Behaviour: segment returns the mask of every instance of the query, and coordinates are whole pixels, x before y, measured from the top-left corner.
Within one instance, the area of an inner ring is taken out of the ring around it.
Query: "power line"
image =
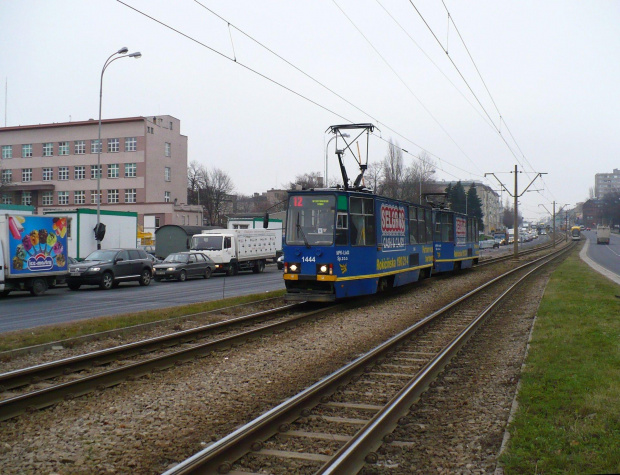
[[[378,50],[357,25],[353,21],[339,5],[335,0],[331,0],[336,6],[370,46],[392,72],[396,76],[409,92],[418,102],[422,107],[461,152],[481,173],[483,173],[476,163],[471,159],[448,132],[434,116],[430,111],[411,89],[398,73]]]
[[[349,123],[355,122],[345,117],[309,98],[249,67],[240,62],[236,57],[232,58],[173,27],[145,13],[121,0],[116,1],[151,20],[192,41],[203,47],[263,78],[277,85],[303,99],[340,118]],[[446,164],[471,175],[478,176],[453,164],[420,146],[395,130],[383,122],[375,118],[358,107],[337,93],[309,75],[244,32],[207,7],[194,0],[195,1],[217,17],[267,50],[291,66],[343,100],[364,114],[372,118],[378,123],[384,125],[390,130],[400,137]],[[451,176],[455,176],[441,168],[440,169]],[[415,156],[407,152],[410,155]]]

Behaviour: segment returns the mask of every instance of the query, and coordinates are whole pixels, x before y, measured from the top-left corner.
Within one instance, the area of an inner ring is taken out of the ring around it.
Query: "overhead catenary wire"
[[[170,30],[232,62],[282,88],[334,115],[350,123],[355,123],[352,120],[332,110],[256,70],[242,63],[238,58],[234,58],[227,55],[154,17],[132,6],[121,0],[116,1],[123,5]],[[228,25],[243,34],[275,55],[297,70],[322,86],[364,114],[373,118],[379,125],[380,123],[400,137],[451,167],[460,170],[473,176],[483,176],[473,174],[469,171],[459,167],[431,152],[412,141],[389,126],[386,123],[374,118],[372,115],[365,112],[303,71],[262,44],[210,9],[199,2],[195,0],[193,0],[212,13]],[[456,176],[448,172],[443,168],[439,168],[444,172],[456,178]],[[401,149],[418,160],[419,158],[403,149]]]
[[[472,94],[491,122],[494,124],[494,122],[490,115],[464,76],[459,68],[453,60],[448,51],[443,45],[435,33],[419,10],[415,5],[412,0],[409,0],[410,3],[427,28],[431,33],[434,38],[440,47],[446,54],[447,57],[463,80]],[[504,142],[511,154],[529,177],[531,173],[527,171],[527,167],[525,167],[521,161],[517,156],[514,151],[501,132],[500,128],[495,125],[494,127],[501,140]],[[523,154],[524,161],[525,159],[533,173],[533,168],[529,162]],[[452,15],[447,11],[449,16],[452,23],[456,28]],[[515,140],[511,133],[511,137]],[[501,113],[500,115],[500,121],[501,119]],[[503,124],[506,124],[505,120]],[[495,102],[493,100],[494,104],[495,106]],[[445,8],[445,2],[444,5]],[[485,86],[486,89],[486,83]]]
[[[342,13],[352,25],[359,33],[386,65],[399,80],[433,120],[447,136],[457,148],[482,174],[483,172],[478,166],[467,154],[454,139],[450,134],[436,118],[416,94],[412,90],[399,74],[378,50],[363,32],[346,13],[335,0],[331,0],[334,4]]]

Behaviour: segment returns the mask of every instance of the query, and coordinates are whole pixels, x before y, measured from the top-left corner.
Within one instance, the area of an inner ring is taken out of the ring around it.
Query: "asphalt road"
[[[610,245],[597,245],[596,240],[596,230],[591,231],[584,231],[582,234],[590,241],[587,256],[601,266],[613,273],[620,276],[620,235],[612,233],[610,239]]]
[[[56,324],[96,317],[170,307],[192,303],[216,300],[224,298],[284,289],[283,273],[273,265],[268,265],[263,274],[243,273],[236,276],[226,277],[222,275],[214,275],[210,280],[198,279],[181,282],[152,282],[148,287],[142,287],[136,282],[122,284],[117,288],[106,291],[90,286],[86,286],[77,291],[70,291],[66,286],[48,290],[42,297],[34,297],[26,292],[13,292],[8,296],[0,300],[0,333],[43,325]]]

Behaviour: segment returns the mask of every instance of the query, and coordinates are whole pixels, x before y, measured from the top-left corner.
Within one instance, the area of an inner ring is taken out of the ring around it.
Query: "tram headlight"
[[[301,270],[301,264],[297,263],[284,263],[284,273],[286,273],[299,274]]]
[[[317,266],[316,271],[317,275],[333,275],[333,264],[329,263],[331,264],[317,264]]]

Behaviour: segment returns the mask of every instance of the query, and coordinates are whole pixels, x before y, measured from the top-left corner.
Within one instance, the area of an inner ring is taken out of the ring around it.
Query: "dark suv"
[[[106,249],[94,251],[82,261],[69,266],[69,275],[67,279],[67,284],[70,290],[78,290],[81,285],[97,285],[102,289],[107,290],[117,286],[122,282],[131,281],[138,281],[141,286],[146,286],[150,284],[153,271],[152,264],[145,251],[140,249]]]

